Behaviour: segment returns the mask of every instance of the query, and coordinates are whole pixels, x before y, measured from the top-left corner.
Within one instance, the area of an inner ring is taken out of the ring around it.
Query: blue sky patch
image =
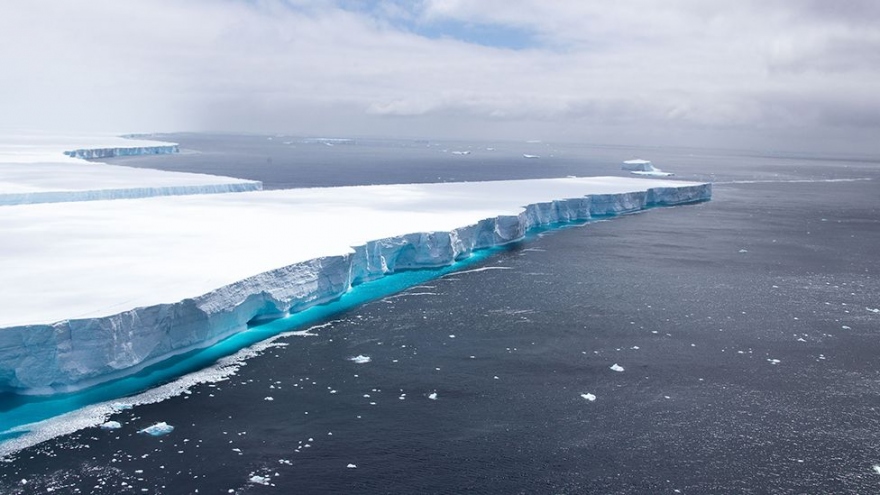
[[[419,18],[418,3],[403,1],[355,0],[339,0],[338,5],[345,10],[366,14],[385,22],[398,29],[431,39],[451,39],[473,44],[504,49],[519,50],[539,47],[541,44],[533,31],[499,24],[462,21],[455,19],[447,19],[428,21]]]

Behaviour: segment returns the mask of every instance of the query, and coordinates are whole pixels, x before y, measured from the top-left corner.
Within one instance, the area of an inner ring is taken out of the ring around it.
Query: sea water
[[[21,451],[0,464],[0,493],[335,493],[703,493],[872,492],[878,488],[880,309],[880,200],[880,165],[869,157],[832,157],[711,150],[635,149],[530,143],[323,142],[276,136],[162,136],[183,145],[179,157],[121,158],[119,164],[219,173],[263,180],[267,187],[620,174],[619,161],[640,157],[683,178],[716,181],[711,203],[662,209],[544,233],[491,253],[455,271],[434,273],[304,320],[277,321],[255,332],[281,336],[247,354],[225,379],[188,386],[184,393],[113,414],[121,429],[88,428]],[[137,432],[162,421],[175,429],[157,438]],[[302,175],[310,157],[325,164]],[[331,164],[346,173],[324,172]]]

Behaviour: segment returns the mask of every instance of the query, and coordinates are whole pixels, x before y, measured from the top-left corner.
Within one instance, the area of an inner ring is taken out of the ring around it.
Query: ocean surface
[[[313,140],[281,136],[181,135],[154,136],[181,143],[180,155],[112,159],[116,165],[219,174],[261,180],[267,189],[381,183],[512,179],[577,175],[627,175],[618,168],[623,159],[645,158],[682,179],[714,181],[713,201],[534,233],[528,239],[478,256],[452,269],[413,272],[376,286],[365,284],[346,297],[309,315],[251,329],[252,338],[219,354],[234,354],[203,372],[208,379],[182,383],[167,375],[164,382],[185,392],[113,414],[121,429],[86,428],[20,451],[0,462],[0,493],[237,493],[545,493],[549,494],[880,493],[880,160],[871,157],[526,143],[461,143],[401,140]],[[161,421],[175,429],[157,438],[136,432]],[[274,242],[270,232],[253,242]]]

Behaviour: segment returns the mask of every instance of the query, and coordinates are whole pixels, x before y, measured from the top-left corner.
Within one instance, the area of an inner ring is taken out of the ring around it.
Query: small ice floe
[[[274,398],[270,396],[268,396],[264,398],[264,401],[274,401]]]
[[[877,313],[880,314],[880,308],[867,308],[866,306],[866,310],[873,313]]]
[[[844,330],[851,330],[851,327],[846,325],[843,325],[841,328]]]
[[[119,422],[115,421],[108,421],[100,425],[100,428],[104,430],[113,430],[121,428],[121,424]]]
[[[435,392],[432,393],[428,395],[428,397],[431,400],[437,400],[438,396],[439,395]]]
[[[875,464],[875,465],[872,466],[873,469],[876,474],[880,474],[880,465]]]
[[[539,155],[527,154],[523,154],[523,158],[530,159],[537,159],[541,157]]]
[[[357,468],[357,465],[352,463],[349,463],[346,467],[349,469],[353,469]]]
[[[144,434],[152,436],[161,436],[170,433],[174,430],[174,427],[164,422],[159,422],[138,431],[138,433]]]
[[[748,250],[744,249],[741,249],[737,252],[742,253],[748,253]]]
[[[359,355],[354,357],[349,358],[349,360],[357,364],[365,364],[371,362],[371,358],[368,356],[363,355]]]
[[[777,359],[768,358],[767,361],[772,364],[775,365],[781,363],[781,360]]]
[[[597,398],[594,394],[590,393],[583,393],[585,394],[580,394],[580,397],[590,402],[594,402]]]
[[[466,151],[452,151],[451,153],[455,155],[470,155],[470,153],[472,152],[464,150]]]
[[[132,409],[132,405],[127,403],[115,402],[110,406],[115,412],[119,412],[124,410],[128,410]]]
[[[251,483],[269,486],[271,482],[271,480],[268,476],[264,476],[254,475],[249,478],[249,482]]]
[[[616,363],[609,368],[613,371],[618,372],[623,372],[624,370],[624,368]]]

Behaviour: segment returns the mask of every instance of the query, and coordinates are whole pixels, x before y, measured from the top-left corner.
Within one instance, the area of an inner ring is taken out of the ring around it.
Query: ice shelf
[[[0,132],[0,206],[5,205],[117,199],[177,195],[251,191],[263,189],[261,182],[203,174],[169,172],[88,162],[83,158],[103,158],[115,156],[174,153],[178,151],[177,144],[137,139],[128,139],[112,136],[71,136],[44,134]]]
[[[0,381],[0,390],[48,393],[73,390],[128,373],[179,352],[209,345],[242,329],[255,318],[279,316],[337,298],[355,284],[404,269],[448,265],[473,251],[521,239],[530,228],[632,212],[650,207],[706,201],[712,196],[710,184],[653,179],[595,177],[510,181],[341,187],[100,201],[3,206],[0,218]]]

